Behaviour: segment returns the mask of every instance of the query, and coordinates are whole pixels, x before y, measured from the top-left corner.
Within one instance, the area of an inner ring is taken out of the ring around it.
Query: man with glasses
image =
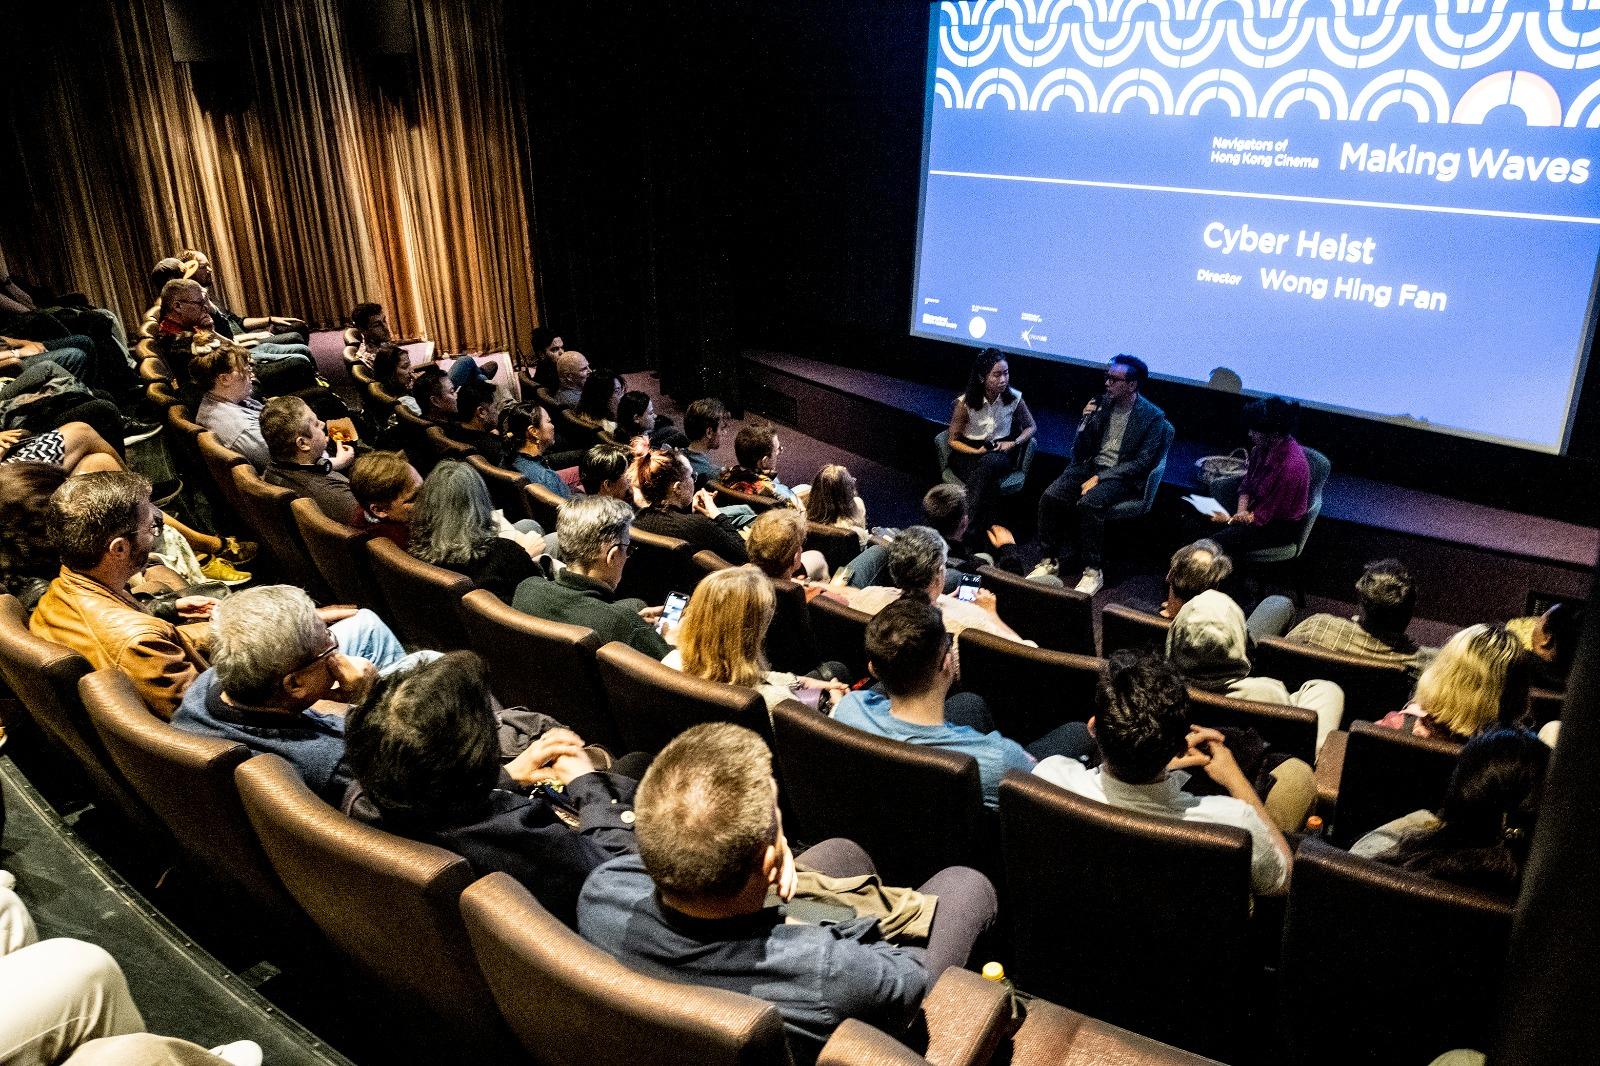
[[[512,606],[533,616],[588,628],[597,634],[601,642],[620,641],[661,660],[672,649],[653,627],[661,613],[661,607],[648,607],[637,599],[614,599],[629,555],[634,510],[628,503],[610,497],[594,495],[576,497],[563,505],[558,518],[558,537],[565,566],[553,580],[532,576],[518,585]]]
[[[170,720],[186,690],[206,664],[177,626],[146,612],[128,591],[128,583],[147,566],[162,529],[162,513],[151,503],[149,481],[127,471],[104,471],[71,476],[51,497],[46,525],[63,566],[29,620],[34,634],[82,654],[95,669],[115,669],[127,675],[144,701],[160,717]],[[201,595],[176,600],[180,620],[203,622],[218,601]]]
[[[1149,373],[1145,362],[1133,356],[1119,354],[1111,359],[1106,372],[1104,394],[1086,404],[1067,468],[1045,491],[1040,500],[1038,524],[1043,558],[1029,578],[1042,578],[1083,566],[1076,590],[1093,596],[1103,587],[1102,560],[1106,514],[1113,505],[1142,496],[1148,476],[1162,458],[1168,437],[1164,412],[1141,395]]]
[[[155,348],[176,380],[197,404],[198,399],[190,385],[190,360],[210,351],[227,339],[213,330],[214,323],[204,288],[193,280],[179,278],[166,282],[160,293],[159,318],[153,339]],[[269,396],[316,388],[321,384],[309,357],[297,352],[276,353],[264,352],[258,349],[250,355],[260,377],[261,390]]]
[[[200,674],[186,692],[172,723],[190,732],[242,743],[254,752],[278,754],[294,766],[308,785],[332,805],[339,805],[352,776],[344,764],[344,711],[366,697],[379,676],[433,660],[438,652],[421,651],[407,655],[399,640],[373,612],[349,607],[317,608],[303,590],[279,584],[243,591],[218,604],[212,616],[211,667]]]

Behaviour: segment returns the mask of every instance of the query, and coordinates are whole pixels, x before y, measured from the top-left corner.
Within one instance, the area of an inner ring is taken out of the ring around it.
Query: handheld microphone
[[[1109,394],[1103,393],[1096,397],[1092,401],[1094,405],[1092,409],[1085,411],[1080,420],[1078,427],[1079,432],[1083,431],[1094,414],[1107,405],[1110,401]]]

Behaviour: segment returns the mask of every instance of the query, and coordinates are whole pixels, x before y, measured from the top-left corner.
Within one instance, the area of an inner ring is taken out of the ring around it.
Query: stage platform
[[[1352,598],[1350,583],[1367,560],[1392,555],[1403,558],[1418,577],[1420,615],[1460,624],[1521,614],[1540,597],[1588,597],[1591,570],[1600,551],[1600,529],[1508,511],[1340,473],[1336,465],[1324,494],[1323,511],[1310,545],[1312,591],[1342,599]],[[741,396],[752,411],[848,450],[923,477],[930,485],[938,476],[931,437],[947,423],[956,391],[778,352],[745,351],[740,364]],[[1033,499],[1062,467],[1076,430],[1078,412],[1061,409],[1032,394],[1028,402],[1040,427],[1039,448],[1027,492]],[[1170,500],[1194,490],[1194,459],[1238,445],[1184,438],[1181,412],[1168,411],[1179,431],[1166,471],[1162,497]]]

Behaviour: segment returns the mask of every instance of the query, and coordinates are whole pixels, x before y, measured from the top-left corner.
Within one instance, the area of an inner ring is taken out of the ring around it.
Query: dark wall
[[[928,6],[923,0],[811,0],[803,4],[717,5],[704,0],[656,0],[652,3],[549,3],[521,13],[527,90],[533,114],[533,190],[546,316],[596,362],[659,368],[666,389],[686,398],[712,391],[732,395],[734,362],[741,347],[790,351],[957,389],[973,353],[967,348],[908,336],[920,171]],[[1337,469],[1521,511],[1600,525],[1593,485],[1600,444],[1600,373],[1592,369],[1571,458],[1559,458],[1307,410],[1300,436],[1332,457]],[[1181,436],[1231,448],[1241,443],[1238,396],[1158,382],[1149,393],[1170,412]],[[1101,388],[1099,371],[1018,357],[1012,373],[1034,403],[1076,408]],[[1469,387],[1444,366],[1436,369],[1443,388]]]

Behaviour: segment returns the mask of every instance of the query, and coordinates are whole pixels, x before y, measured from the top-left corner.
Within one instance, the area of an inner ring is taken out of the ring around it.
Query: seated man
[[[252,752],[277,754],[292,764],[309,787],[330,804],[339,805],[353,776],[344,764],[346,709],[364,700],[380,675],[436,657],[436,652],[420,651],[408,656],[400,642],[374,612],[347,607],[317,608],[306,593],[289,585],[249,588],[219,603],[212,614],[211,666],[190,685],[172,722],[186,731],[245,744]]]
[[[254,375],[247,352],[231,342],[224,342],[194,357],[189,364],[194,387],[204,395],[195,415],[195,421],[214,434],[219,444],[246,457],[259,473],[271,463],[271,456],[261,432],[262,403],[253,397]]]
[[[282,316],[262,316],[246,319],[221,306],[212,292],[214,281],[211,263],[204,253],[193,249],[180,251],[177,256],[185,276],[198,283],[205,290],[209,312],[214,321],[216,331],[225,337],[247,347],[264,357],[283,356],[302,356],[309,360],[312,354],[306,343],[305,322],[301,319]]]
[[[571,410],[575,409],[582,396],[583,388],[591,373],[591,367],[586,357],[579,351],[569,349],[563,351],[556,360],[561,386],[553,394],[540,389],[538,393],[540,402],[548,406]]]
[[[160,317],[153,340],[156,349],[179,385],[188,387],[190,379],[189,360],[226,338],[216,329],[204,288],[193,280],[173,279],[162,287],[160,301]],[[318,387],[319,382],[309,356],[294,352],[279,354],[262,351],[259,346],[251,354],[252,365],[256,368],[262,391],[270,396]]]
[[[852,1017],[896,1033],[905,1030],[934,980],[949,966],[964,966],[977,935],[993,920],[994,890],[980,872],[960,867],[943,870],[918,890],[939,896],[923,949],[886,943],[875,918],[859,917],[828,925],[809,924],[785,913],[808,866],[827,876],[873,873],[865,853],[845,840],[827,841],[795,859],[783,834],[769,749],[755,733],[730,723],[710,723],[685,730],[656,757],[639,788],[636,803],[639,855],[616,859],[592,873],[577,907],[580,934],[624,963],[661,979],[721,988],[761,998],[778,1008],[798,1059],[811,1058],[839,1024]]]
[[[374,359],[378,349],[392,340],[385,310],[382,305],[370,301],[357,304],[351,314],[351,325],[360,337],[355,355],[357,359],[370,369],[374,369]]]
[[[412,513],[424,481],[402,452],[372,451],[358,456],[351,467],[350,488],[358,504],[358,511],[351,523],[355,528],[368,530],[375,536],[389,539],[403,549],[408,548]]]
[[[456,387],[442,368],[435,364],[428,364],[416,369],[413,377],[412,394],[422,417],[446,425],[455,420],[458,408]]]
[[[1358,612],[1353,619],[1323,613],[1314,614],[1289,630],[1285,639],[1341,653],[1401,665],[1416,677],[1432,660],[1438,649],[1423,649],[1405,633],[1415,609],[1416,589],[1408,569],[1399,559],[1385,559],[1369,563],[1355,584]],[[1283,597],[1267,597],[1258,612],[1270,602],[1281,601],[1288,619],[1292,619],[1292,605]]]
[[[169,719],[206,662],[177,627],[146,612],[128,591],[128,581],[145,569],[164,528],[161,512],[150,503],[150,484],[142,476],[124,471],[100,471],[70,477],[51,495],[47,522],[51,540],[61,557],[61,570],[39,602],[28,624],[35,635],[77,651],[96,669],[115,669],[126,674],[145,703],[162,719]],[[195,622],[207,618],[217,601],[205,596],[181,597],[176,604],[180,618]]]
[[[518,584],[512,605],[526,614],[592,629],[602,642],[620,641],[659,660],[672,650],[652,624],[660,617],[661,607],[648,607],[636,599],[615,600],[615,593],[628,559],[634,510],[629,505],[606,496],[582,496],[562,504],[556,530],[565,567],[553,579],[530,577]]]
[[[870,621],[865,635],[868,667],[883,689],[849,692],[832,712],[836,720],[881,736],[973,756],[977,760],[985,805],[997,808],[999,781],[1009,768],[1030,772],[1038,759],[1060,754],[1079,759],[1094,749],[1082,722],[1067,722],[1026,748],[996,731],[985,701],[974,693],[947,694],[959,675],[955,647],[936,606],[907,596],[889,604]]]
[[[1041,575],[1072,571],[1080,562],[1084,570],[1075,590],[1093,595],[1103,586],[1102,559],[1106,513],[1114,504],[1142,497],[1149,474],[1162,459],[1166,422],[1163,411],[1140,394],[1149,372],[1145,362],[1131,355],[1117,355],[1110,360],[1105,377],[1105,394],[1086,405],[1066,470],[1044,491],[1039,504],[1039,534],[1043,557],[1035,572]]]
[[[381,681],[372,698],[351,712],[347,724],[348,763],[384,829],[453,851],[469,861],[476,877],[500,870],[520,880],[548,910],[570,926],[575,924],[578,895],[589,873],[612,857],[635,853],[632,779],[596,770],[579,736],[563,728],[550,728],[503,766],[494,705],[484,661],[471,652],[456,652]]]
[[[603,496],[623,501],[635,507],[632,474],[633,458],[628,448],[618,444],[599,443],[583,452],[579,461],[579,481],[585,493],[591,496]]]
[[[344,472],[353,462],[356,454],[350,444],[340,441],[330,456],[326,424],[297,396],[280,396],[268,401],[260,415],[260,427],[272,461],[263,473],[263,479],[270,484],[288,488],[313,500],[328,518],[345,525],[352,524],[357,514],[358,505]]]
[[[728,416],[725,406],[716,398],[705,398],[691,403],[685,412],[684,433],[690,440],[684,452],[694,472],[696,491],[704,489],[710,481],[716,479],[721,470],[711,453],[721,446],[723,428]]]
[[[929,489],[922,499],[923,524],[939,533],[946,543],[946,591],[953,591],[963,573],[977,573],[980,566],[989,565],[1020,576],[1024,571],[1011,532],[1003,526],[991,526],[987,534],[994,553],[969,554],[965,546],[969,522],[967,490],[961,485],[942,483]],[[887,560],[887,545],[874,543],[848,564],[850,585],[862,589],[876,582]],[[1059,579],[1051,576],[1032,578],[1045,584],[1060,585]]]
[[[1100,768],[1091,769],[1068,757],[1041,760],[1035,774],[1076,794],[1142,814],[1245,828],[1251,839],[1251,884],[1257,895],[1278,895],[1286,890],[1291,859],[1290,848],[1275,821],[1216,730],[1188,725],[1188,699],[1183,679],[1171,665],[1155,656],[1122,651],[1113,654],[1098,690],[1098,712],[1088,723],[1103,759]],[[1224,796],[1195,796],[1182,790],[1189,777],[1183,769],[1199,767],[1228,793]]]
[[[946,592],[946,543],[938,533],[926,526],[912,526],[900,532],[888,546],[886,573],[893,585],[873,585],[859,589],[846,586],[830,586],[829,593],[843,597],[851,608],[867,614],[876,614],[888,604],[903,596],[940,606],[945,626],[952,636],[958,636],[963,629],[976,628],[1007,639],[1029,644],[999,617],[994,592],[981,588],[973,601],[966,601]]]
[[[725,487],[748,494],[773,498],[793,507],[802,508],[801,504],[794,491],[776,478],[777,462],[781,452],[781,443],[771,426],[747,426],[740,429],[735,439],[735,456],[738,464],[725,470],[720,481]]]
[[[500,466],[503,458],[503,441],[496,429],[497,420],[494,386],[484,381],[471,381],[457,388],[456,397],[457,418],[444,424],[443,429],[450,438],[471,447],[492,464]]]

